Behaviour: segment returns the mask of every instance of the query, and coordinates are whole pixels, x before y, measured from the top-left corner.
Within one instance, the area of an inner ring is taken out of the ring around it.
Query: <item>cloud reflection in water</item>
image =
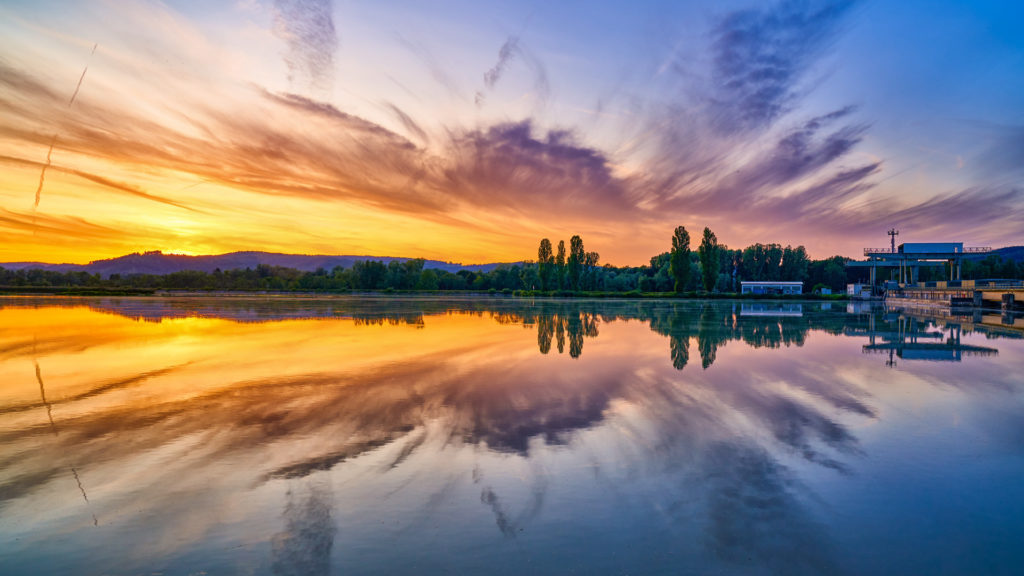
[[[238,504],[244,494],[279,494],[277,533],[246,536],[266,543],[274,573],[326,573],[344,557],[338,538],[356,538],[362,526],[345,525],[356,515],[419,509],[423,518],[471,518],[483,511],[502,537],[521,541],[551,528],[566,506],[584,517],[635,498],[639,486],[650,486],[677,531],[698,530],[698,555],[739,569],[772,573],[838,573],[830,533],[819,521],[799,477],[807,467],[855,475],[865,453],[857,431],[885,413],[869,382],[842,375],[873,359],[842,334],[886,324],[882,312],[833,313],[816,306],[745,314],[733,303],[464,300],[106,300],[49,301],[40,309],[20,301],[0,307],[0,365],[18,382],[3,388],[0,410],[0,510],[26,520],[26,530],[44,530],[29,520],[32,511],[51,498],[67,518],[76,514],[60,491],[67,476],[64,455],[73,454],[77,470],[90,478],[90,504],[101,518],[142,520],[130,511],[145,510],[162,521],[148,529],[178,543],[147,549],[150,555],[171,557],[199,544],[204,533],[220,525],[219,513],[256,519],[264,512]],[[612,488],[597,491],[564,465],[572,460],[593,470],[592,479]],[[20,343],[32,332],[47,343],[34,354]],[[46,397],[41,403],[33,361],[47,374]],[[574,498],[599,498],[581,510],[568,503]]]

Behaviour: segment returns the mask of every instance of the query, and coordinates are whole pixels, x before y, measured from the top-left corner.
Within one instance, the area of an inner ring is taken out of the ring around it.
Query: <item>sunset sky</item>
[[[539,238],[566,239],[577,232],[604,263],[640,264],[669,247],[673,227],[685,224],[695,238],[706,225],[730,248],[769,242],[806,245],[811,257],[858,256],[863,247],[887,245],[886,229],[898,227],[901,241],[955,241],[994,247],[1024,244],[1024,3],[1005,1],[558,2],[250,0],[195,2],[4,0],[0,10],[0,261],[84,262],[144,250],[210,255],[239,250],[422,257],[471,263],[535,259]]]

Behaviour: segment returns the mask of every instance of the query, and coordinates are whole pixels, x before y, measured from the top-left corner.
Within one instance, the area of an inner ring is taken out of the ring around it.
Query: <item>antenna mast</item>
[[[895,228],[891,228],[887,234],[891,236],[891,252],[894,253],[896,252],[895,243],[895,238],[899,233]]]

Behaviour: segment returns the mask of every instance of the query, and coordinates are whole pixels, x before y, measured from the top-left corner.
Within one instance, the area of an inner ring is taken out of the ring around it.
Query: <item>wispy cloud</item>
[[[499,50],[498,59],[494,66],[484,74],[484,84],[489,89],[493,89],[504,73],[518,48],[519,41],[518,37],[513,36],[508,38]]]
[[[770,6],[733,12],[721,19],[714,28],[712,46],[714,57],[712,100],[713,125],[722,132],[734,133],[760,129],[769,126],[792,109],[799,97],[799,86],[811,65],[831,43],[838,26],[855,2],[851,0],[785,0]]]
[[[626,183],[613,175],[607,158],[601,151],[579,144],[572,133],[560,131],[535,134],[530,122],[498,124],[485,130],[475,130],[457,134],[452,138],[450,155],[444,171],[444,187],[461,200],[483,207],[513,207],[527,213],[550,211],[574,212],[599,217],[636,208]]]
[[[384,104],[387,109],[391,111],[394,115],[401,123],[409,134],[417,138],[422,145],[426,145],[430,143],[430,139],[425,130],[404,111],[393,103],[388,102]]]
[[[0,223],[7,232],[9,239],[13,239],[13,235],[27,236],[37,232],[58,243],[72,243],[84,241],[105,241],[123,237],[123,230],[94,223],[79,217],[50,216],[45,214],[32,214],[0,208]]]
[[[44,173],[47,169],[77,176],[94,183],[102,185],[108,189],[176,207],[195,212],[199,210],[181,202],[148,193],[137,186],[121,182],[82,170],[52,164],[48,155],[45,163],[36,162],[31,160],[4,155],[0,155],[0,163],[6,163],[25,166],[39,167],[43,169]],[[38,208],[38,190],[37,193],[37,201],[34,208]],[[52,154],[52,148],[48,154]]]
[[[936,234],[946,231],[1000,238],[1022,233],[1019,157],[1023,148],[1019,127],[994,130],[990,146],[966,160],[979,173],[972,182],[936,190],[908,189],[886,177],[890,160],[873,148],[871,106],[845,102],[808,105],[822,66],[859,4],[853,0],[786,0],[725,13],[708,21],[703,49],[673,42],[674,59],[688,58],[687,50],[707,51],[709,59],[691,58],[684,74],[670,66],[654,80],[656,87],[618,86],[614,94],[599,98],[603,106],[631,111],[595,126],[551,119],[551,110],[505,107],[504,98],[526,78],[527,106],[552,97],[547,62],[529,49],[520,35],[499,36],[488,45],[498,50],[488,68],[462,75],[443,50],[410,41],[397,32],[390,39],[413,53],[425,71],[426,87],[408,84],[407,99],[391,94],[357,100],[329,97],[339,45],[330,1],[277,0],[272,32],[285,40],[290,89],[224,76],[194,60],[203,35],[174,17],[152,30],[161,58],[174,58],[175,38],[183,34],[190,42],[177,48],[188,64],[179,75],[161,67],[152,73],[153,82],[138,83],[158,54],[151,50],[141,58],[103,42],[104,77],[68,97],[68,89],[81,68],[66,74],[68,86],[32,67],[0,61],[0,131],[5,141],[2,162],[40,169],[42,178],[25,183],[26,196],[45,179],[43,153],[49,149],[50,168],[99,184],[109,191],[184,209],[240,210],[246,194],[258,194],[261,204],[339,201],[378,213],[451,226],[453,235],[482,232],[503,243],[523,243],[537,230],[586,226],[623,245],[621,258],[639,262],[650,248],[632,229],[670,229],[678,223],[712,225],[726,244],[872,233],[882,221]],[[200,181],[239,192],[198,204],[194,191],[175,185],[153,190],[148,185],[163,176],[184,182]],[[448,109],[435,115],[421,107],[432,99],[423,89],[440,89]],[[396,68],[383,75],[404,87],[408,80]],[[111,89],[120,81],[132,89],[122,94]],[[479,85],[477,107],[472,100],[471,83]],[[102,166],[116,167],[116,176],[103,171]]]
[[[275,33],[286,42],[288,49],[284,57],[292,86],[301,89],[310,89],[318,93],[329,92],[334,81],[334,59],[338,44],[338,40],[333,20],[333,6],[331,0],[275,0]]]
[[[493,66],[483,74],[484,88],[476,92],[474,100],[478,107],[484,104],[488,93],[493,91],[506,72],[516,56],[520,57],[529,68],[533,76],[533,92],[537,100],[542,104],[546,102],[550,95],[551,89],[546,70],[542,62],[527,50],[522,44],[518,36],[509,36],[499,50],[497,60]]]

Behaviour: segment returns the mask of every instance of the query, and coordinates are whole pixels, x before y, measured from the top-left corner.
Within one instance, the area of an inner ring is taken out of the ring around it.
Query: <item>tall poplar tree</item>
[[[674,288],[676,292],[681,292],[685,290],[689,281],[691,264],[690,255],[690,237],[684,226],[678,226],[675,230],[672,240],[672,247],[670,259],[670,272],[675,281]]]
[[[584,259],[585,269],[584,277],[586,278],[585,285],[585,289],[590,290],[597,290],[597,268],[600,258],[599,253],[595,252],[587,252]]]
[[[586,257],[582,239],[579,235],[573,235],[570,240],[570,251],[567,263],[569,281],[570,287],[574,290],[579,290],[581,283],[581,275]]]
[[[699,256],[702,268],[702,277],[705,290],[712,291],[717,281],[719,269],[718,248],[718,243],[715,234],[707,227],[705,227],[701,244],[699,248]]]
[[[556,261],[557,281],[557,288],[560,289],[565,288],[566,284],[566,253],[564,240],[560,240],[558,245]]]
[[[545,238],[540,241],[538,252],[538,263],[540,283],[541,290],[548,290],[552,289],[552,277],[554,262],[554,257],[552,253],[552,246],[549,239]]]

